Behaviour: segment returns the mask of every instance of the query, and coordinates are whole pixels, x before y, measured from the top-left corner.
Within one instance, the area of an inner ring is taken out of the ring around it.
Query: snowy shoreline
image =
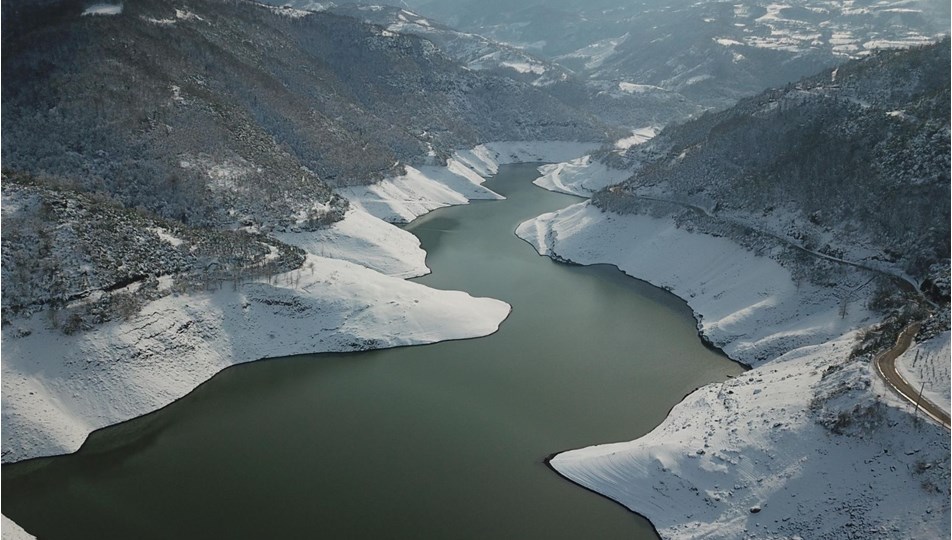
[[[399,217],[408,220],[438,207],[467,203],[470,198],[499,196],[480,186],[484,176],[495,174],[501,164],[529,161],[558,161],[575,157],[598,146],[592,143],[540,142],[490,143],[454,154],[447,167],[408,168],[409,174],[367,187],[401,185],[398,196],[374,195],[386,204],[371,205],[367,213],[358,193],[346,193],[355,204],[344,220],[316,233],[288,233],[277,235],[281,240],[304,248],[309,253],[303,267],[271,279],[239,284],[224,283],[218,290],[182,295],[169,295],[147,304],[128,321],[115,321],[70,337],[50,327],[42,312],[4,327],[2,365],[3,418],[2,463],[76,451],[92,431],[154,411],[179,398],[229,365],[267,358],[307,353],[364,350],[485,336],[496,331],[511,309],[507,303],[487,298],[475,298],[464,292],[436,290],[404,279],[426,274],[425,254],[415,236],[381,220],[398,215],[385,209],[400,208]],[[406,211],[403,196],[413,197],[416,206]]]
[[[672,219],[605,213],[586,202],[524,222],[516,232],[542,255],[577,264],[613,264],[627,274],[666,289],[687,301],[698,321],[698,331],[735,360],[755,367],[737,378],[697,389],[674,406],[660,426],[633,441],[600,445],[559,453],[546,460],[549,466],[570,481],[606,497],[647,518],[662,538],[841,538],[858,531],[870,538],[911,538],[947,536],[950,515],[947,488],[949,477],[949,443],[946,430],[931,423],[913,424],[909,406],[893,397],[872,371],[870,364],[848,358],[859,331],[878,321],[861,298],[852,298],[846,314],[830,288],[794,282],[790,272],[768,256],[757,256],[728,239],[680,229]],[[619,180],[602,176],[605,171],[583,159],[547,167],[537,186],[581,195]],[[948,349],[946,332],[924,347],[936,358]]]

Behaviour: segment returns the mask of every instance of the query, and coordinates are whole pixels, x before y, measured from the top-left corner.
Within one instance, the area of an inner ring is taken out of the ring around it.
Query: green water
[[[434,211],[406,227],[422,240],[432,274],[417,280],[433,287],[459,289],[508,301],[514,309],[497,334],[485,338],[362,353],[309,355],[274,359],[229,368],[182,399],[153,414],[94,433],[78,453],[2,467],[3,513],[42,538],[627,538],[656,538],[649,523],[610,501],[567,482],[546,467],[543,458],[554,452],[598,443],[629,440],[650,431],[683,396],[697,386],[741,372],[741,367],[701,345],[690,310],[679,299],[606,266],[583,267],[558,264],[538,255],[512,232],[521,221],[579,201],[533,187],[534,165],[505,166],[487,185],[508,198]]]

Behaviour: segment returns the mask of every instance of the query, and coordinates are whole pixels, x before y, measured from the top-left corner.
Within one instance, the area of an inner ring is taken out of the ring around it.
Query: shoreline
[[[229,292],[223,289],[179,296],[167,296],[145,305],[130,321],[111,322],[72,337],[47,328],[41,313],[4,328],[3,383],[3,464],[75,452],[93,431],[148,414],[180,398],[228,366],[282,356],[396,347],[480,337],[496,332],[511,312],[511,306],[497,300],[475,298],[464,292],[434,290],[409,279],[427,273],[424,253],[416,240],[416,260],[405,262],[411,247],[385,255],[370,268],[347,261],[364,260],[381,253],[380,246],[358,240],[347,245],[351,253],[335,253],[328,258],[310,253],[303,268],[278,276],[274,285],[251,281]],[[519,141],[488,143],[453,154],[457,164],[467,168],[449,182],[457,187],[463,182],[489,193],[480,184],[502,164],[564,160],[594,148],[597,143]],[[392,234],[416,238],[391,224]],[[321,327],[321,317],[332,326],[315,331],[314,326]],[[307,243],[307,233],[296,233],[297,240]],[[307,314],[320,317],[302,326]],[[15,337],[15,331],[27,329],[30,335]],[[269,353],[255,355],[255,347],[268,349]],[[438,201],[432,209],[449,205],[448,201]],[[392,298],[378,296],[385,289]],[[451,318],[444,311],[454,305]],[[284,322],[267,323],[276,317]],[[469,203],[466,198],[454,204]]]
[[[822,492],[833,506],[862,500],[862,510],[849,509],[849,517],[860,525],[889,532],[875,537],[893,538],[900,529],[909,538],[935,533],[949,513],[948,504],[920,492],[903,475],[874,467],[872,477],[890,477],[886,495],[859,485],[841,469],[862,466],[861,454],[875,461],[875,451],[902,456],[916,455],[917,462],[948,464],[948,441],[930,435],[910,451],[902,434],[911,429],[904,410],[879,405],[890,401],[870,378],[869,366],[846,358],[856,331],[876,321],[870,312],[858,316],[855,299],[841,321],[829,291],[782,287],[786,271],[765,272],[779,277],[773,292],[743,301],[731,300],[739,283],[755,287],[757,282],[733,265],[706,258],[704,244],[726,241],[714,236],[696,244],[684,239],[708,237],[663,224],[665,219],[602,213],[580,204],[524,222],[516,234],[554,260],[574,264],[613,264],[626,274],[671,292],[691,306],[703,342],[719,347],[731,359],[754,367],[739,377],[701,387],[679,401],[656,428],[631,442],[601,444],[554,454],[545,463],[565,479],[612,500],[647,519],[661,538],[736,538],[752,532],[778,536],[843,532],[840,513],[825,504],[803,507],[805,501],[786,491],[786,484],[817,483],[800,489],[805,493]],[[819,423],[843,417],[870,424],[865,429],[877,432],[891,426],[880,446],[857,430],[837,436]],[[732,280],[712,292],[704,286],[717,279],[695,269],[705,264],[717,267]],[[926,508],[932,517],[913,527],[901,527],[904,505],[909,513]],[[809,459],[811,446],[822,455],[836,456],[843,468],[832,468]],[[883,517],[876,508],[886,501],[898,510]],[[783,309],[786,296],[805,310]],[[884,418],[855,416],[867,407]],[[917,504],[894,502],[900,493]],[[745,249],[734,243],[739,259]],[[757,476],[756,485],[742,480]],[[648,261],[659,256],[666,264]]]

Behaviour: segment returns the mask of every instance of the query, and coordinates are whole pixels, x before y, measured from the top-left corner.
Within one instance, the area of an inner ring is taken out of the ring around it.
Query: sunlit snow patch
[[[82,14],[82,16],[93,15],[117,15],[122,13],[123,8],[123,4],[107,4],[101,3],[89,6]]]
[[[540,75],[544,73],[546,70],[545,66],[538,64],[533,64],[526,62],[517,62],[505,61],[500,63],[500,66],[512,69],[520,73],[532,73]]]
[[[615,148],[622,152],[633,146],[644,143],[654,137],[657,133],[659,131],[657,127],[651,126],[633,130],[631,136],[620,139],[615,142]]]
[[[631,94],[638,93],[644,93],[654,91],[664,91],[664,89],[658,86],[652,85],[631,83],[627,82],[619,82],[618,85],[620,91]]]

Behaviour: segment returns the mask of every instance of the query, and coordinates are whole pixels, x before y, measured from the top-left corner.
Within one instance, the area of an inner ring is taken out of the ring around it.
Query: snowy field
[[[878,321],[857,297],[844,317],[836,297],[827,288],[794,283],[788,270],[768,257],[757,256],[725,238],[684,231],[668,218],[604,213],[586,202],[523,223],[516,232],[544,255],[583,264],[607,263],[683,297],[695,312],[701,333],[734,358],[756,367],[727,382],[705,386],[688,396],[657,429],[634,441],[594,446],[557,455],[550,464],[567,478],[611,498],[650,519],[663,538],[822,538],[944,538],[949,534],[949,432],[932,423],[913,423],[909,408],[889,395],[867,361],[848,359],[859,329]],[[928,358],[942,358],[948,370],[948,334],[943,345],[922,344]]]

